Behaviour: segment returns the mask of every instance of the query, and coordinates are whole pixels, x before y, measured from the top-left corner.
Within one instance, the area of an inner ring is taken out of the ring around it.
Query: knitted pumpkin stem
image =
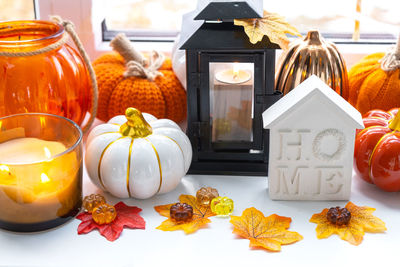
[[[131,45],[130,41],[126,36],[125,34],[121,33],[117,35],[116,35],[110,43],[110,46],[117,52],[122,56],[126,64],[130,61],[135,61],[144,66],[146,64],[146,60],[144,56]]]
[[[400,33],[398,39],[396,46],[392,48],[391,49],[391,50],[386,53],[384,57],[380,60],[381,65],[381,69],[387,72],[390,71],[392,71],[400,68]]]
[[[132,138],[142,138],[152,134],[152,128],[147,122],[140,111],[134,108],[127,108],[125,114],[127,121],[125,124],[121,125],[120,129],[120,133],[124,136],[128,136]]]
[[[389,127],[391,130],[396,131],[400,131],[400,112],[398,113],[397,113],[393,120],[390,122]]]

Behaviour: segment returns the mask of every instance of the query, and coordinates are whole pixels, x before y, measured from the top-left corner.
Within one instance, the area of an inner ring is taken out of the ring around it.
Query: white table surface
[[[0,266],[185,266],[215,266],[219,264],[234,266],[256,264],[266,265],[279,264],[286,266],[290,264],[313,266],[350,266],[353,262],[355,266],[370,266],[374,264],[378,266],[398,266],[400,243],[400,193],[385,193],[353,176],[353,184],[351,201],[358,205],[365,205],[377,208],[374,214],[386,222],[388,230],[382,234],[366,234],[362,243],[358,246],[351,245],[335,236],[318,241],[315,232],[316,225],[308,222],[313,213],[320,212],[323,208],[339,205],[343,206],[346,202],[323,202],[273,201],[268,198],[266,177],[212,176],[187,175],[174,191],[164,195],[160,195],[148,200],[124,200],[128,205],[136,205],[144,210],[140,213],[146,222],[146,230],[125,229],[119,239],[113,242],[108,241],[96,231],[83,235],[77,235],[77,228],[80,221],[75,219],[56,229],[33,234],[18,234],[0,230]],[[194,194],[201,186],[211,186],[217,188],[221,195],[230,196],[235,202],[234,215],[240,215],[245,208],[254,206],[266,215],[274,213],[292,218],[291,230],[296,231],[303,235],[304,239],[294,244],[283,246],[281,253],[273,253],[260,249],[249,249],[249,240],[239,238],[232,234],[232,227],[228,219],[212,217],[209,226],[191,235],[185,235],[182,231],[166,232],[155,229],[165,218],[154,211],[153,206],[175,202],[180,194]],[[84,194],[99,192],[84,172]],[[106,193],[106,197],[109,202],[115,203],[119,201]]]

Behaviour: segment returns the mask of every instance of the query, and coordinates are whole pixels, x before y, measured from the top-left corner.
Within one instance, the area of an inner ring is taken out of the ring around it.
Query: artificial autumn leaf
[[[145,221],[138,213],[143,210],[139,208],[134,206],[126,206],[123,202],[119,202],[114,206],[117,212],[117,216],[114,221],[108,224],[99,225],[92,219],[92,215],[87,212],[80,213],[76,218],[82,221],[78,227],[78,234],[86,234],[97,228],[99,230],[100,234],[104,236],[107,240],[112,241],[116,240],[120,235],[124,227],[135,229],[145,229]]]
[[[254,44],[262,40],[265,35],[269,38],[271,42],[279,45],[282,49],[286,50],[290,42],[285,33],[302,37],[301,36],[297,29],[285,21],[284,17],[280,15],[275,13],[270,13],[264,10],[263,18],[249,19],[234,19],[234,25],[240,26],[244,27],[245,32],[249,38],[250,42]]]
[[[200,228],[211,222],[208,218],[215,215],[211,210],[209,206],[202,206],[197,204],[196,197],[189,195],[181,195],[179,198],[179,202],[189,204],[193,209],[193,217],[191,221],[186,223],[177,223],[170,219],[170,207],[176,203],[171,204],[156,206],[154,208],[159,214],[163,216],[168,217],[168,219],[162,222],[161,225],[156,228],[157,229],[165,231],[170,231],[183,230],[186,234],[190,234],[197,231]]]
[[[351,218],[348,224],[342,226],[338,226],[329,222],[327,218],[328,208],[324,209],[321,213],[315,214],[311,217],[310,222],[318,224],[316,228],[317,238],[321,239],[323,238],[327,238],[333,234],[338,234],[341,239],[349,242],[354,245],[358,245],[362,242],[365,232],[376,233],[384,232],[386,230],[385,223],[380,219],[371,214],[376,210],[370,207],[360,207],[356,205],[349,201],[345,207],[351,214]]]
[[[290,227],[291,218],[287,217],[283,217],[275,214],[265,217],[262,212],[253,207],[243,210],[242,216],[232,216],[230,221],[234,226],[233,233],[250,240],[250,247],[260,247],[276,252],[281,250],[281,245],[290,244],[302,240],[302,236],[296,232],[286,230]]]

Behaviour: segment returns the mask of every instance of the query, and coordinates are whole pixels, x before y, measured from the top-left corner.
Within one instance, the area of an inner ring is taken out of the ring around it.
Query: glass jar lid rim
[[[35,164],[40,163],[54,159],[66,154],[67,154],[72,151],[81,143],[83,138],[83,134],[82,130],[79,125],[70,119],[65,117],[53,114],[46,113],[42,113],[36,112],[38,113],[31,112],[33,113],[22,113],[14,114],[6,116],[0,118],[0,121],[6,119],[22,116],[43,116],[54,117],[58,119],[64,120],[71,124],[78,132],[79,136],[74,144],[69,147],[64,151],[60,153],[51,156],[51,158],[44,160],[39,161],[29,162],[29,164]],[[19,165],[17,164],[11,164],[7,163],[7,165]],[[4,164],[1,161],[0,164]]]
[[[16,27],[27,25],[37,26],[39,27],[40,25],[45,26],[55,26],[57,27],[55,31],[43,37],[37,38],[37,39],[15,40],[1,40],[1,37],[0,40],[0,45],[3,44],[27,44],[35,42],[44,41],[58,38],[58,37],[62,36],[65,31],[63,26],[62,25],[55,22],[42,20],[16,20],[14,21],[6,21],[0,22],[0,37],[1,35],[1,31],[7,29],[7,28]],[[21,28],[21,32],[25,29]],[[12,25],[6,25],[8,24],[14,24]]]

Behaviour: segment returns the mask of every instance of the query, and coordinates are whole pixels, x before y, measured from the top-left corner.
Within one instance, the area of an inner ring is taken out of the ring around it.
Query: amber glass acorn
[[[327,214],[327,218],[330,223],[340,226],[347,225],[349,222],[351,218],[351,214],[349,210],[345,208],[341,208],[338,206],[336,207],[334,207],[330,208]]]
[[[193,214],[193,208],[191,205],[184,203],[177,203],[173,205],[172,205],[170,209],[170,218],[174,221],[179,223],[188,222],[192,220]]]
[[[117,215],[116,208],[115,210],[114,206],[105,203],[98,206],[93,210],[92,215],[93,220],[98,224],[102,225],[103,224],[107,224],[113,222]]]
[[[203,205],[206,206],[210,205],[210,204],[212,200],[213,199],[219,196],[219,195],[218,191],[214,188],[210,187],[203,187],[197,191],[196,196],[196,200],[199,205]]]
[[[98,206],[102,204],[106,203],[106,201],[104,197],[102,195],[98,194],[92,194],[88,196],[85,196],[83,200],[82,206],[87,212],[92,213],[93,210]]]

